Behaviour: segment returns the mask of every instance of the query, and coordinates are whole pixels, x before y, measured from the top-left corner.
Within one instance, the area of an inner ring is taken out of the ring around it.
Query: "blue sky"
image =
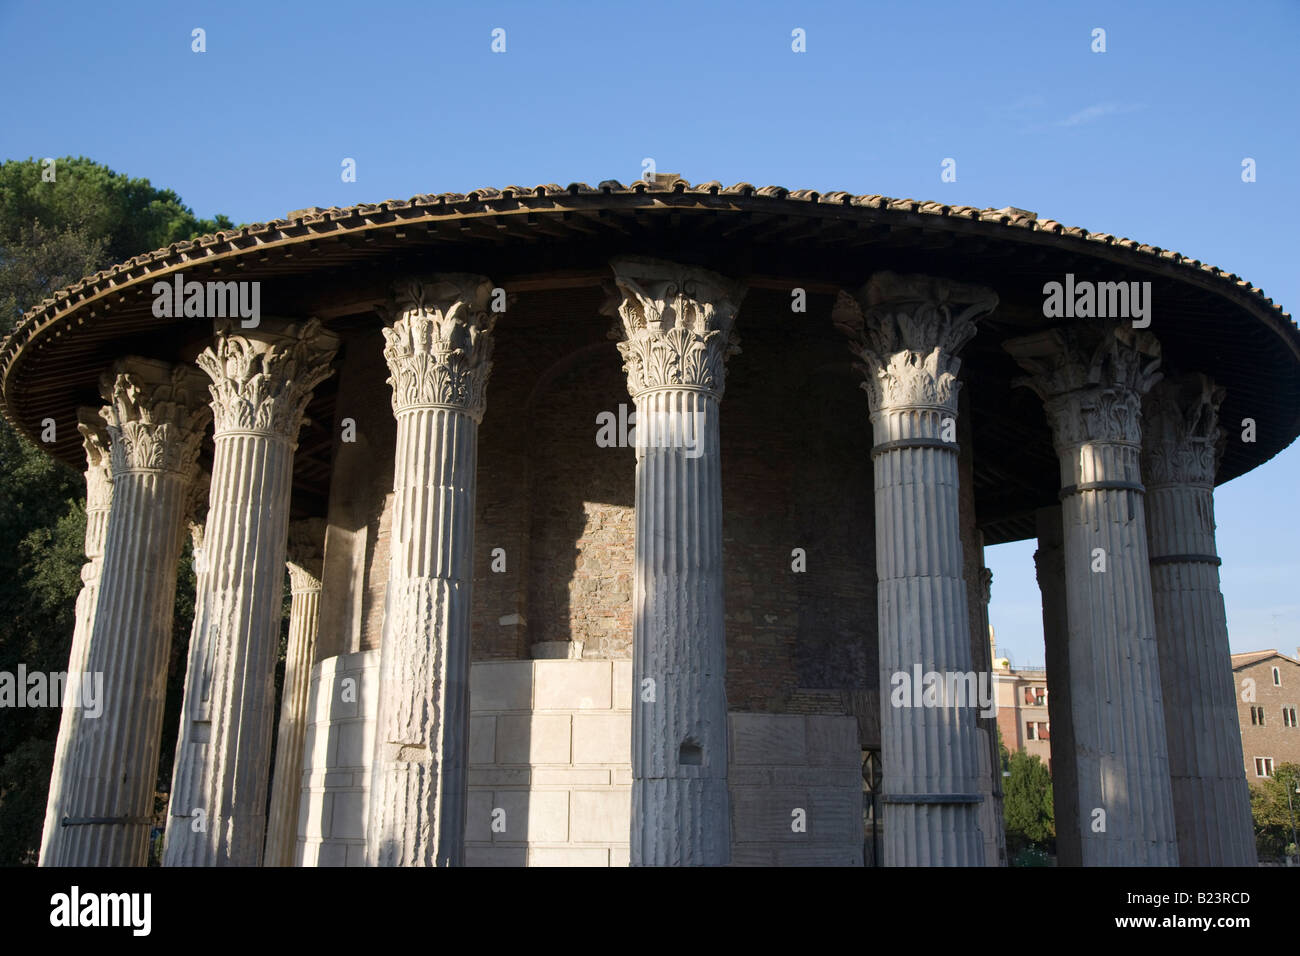
[[[342,205],[482,186],[638,178],[644,157],[693,181],[740,181],[1035,210],[1042,216],[1171,248],[1246,276],[1293,312],[1300,304],[1295,218],[1300,209],[1296,92],[1300,87],[1300,2],[1266,2],[1236,9],[1208,2],[693,3],[180,3],[0,2],[0,82],[11,93],[0,102],[0,158],[83,155],[177,191],[197,213],[260,222],[309,205]],[[1293,655],[1300,640],[1300,448],[1293,446],[1266,466],[1221,487],[1216,500],[1224,590],[1234,651],[1275,646]],[[1042,661],[1041,624],[1030,541],[988,550],[995,577],[992,615],[1002,647],[1022,664]],[[1242,158],[1257,160],[1257,182],[1241,182]],[[340,181],[344,157],[357,160],[357,182]],[[955,158],[957,182],[940,182],[940,163]],[[206,53],[191,52],[191,30],[206,30]],[[1106,53],[1091,52],[1093,28],[1106,30]],[[791,32],[805,30],[807,52],[791,52]],[[505,53],[490,50],[495,28],[505,29]]]

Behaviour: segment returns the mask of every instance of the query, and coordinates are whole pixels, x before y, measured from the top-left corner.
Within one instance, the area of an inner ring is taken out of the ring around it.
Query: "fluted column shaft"
[[[72,731],[59,800],[61,835],[55,842],[50,863],[65,866],[143,866],[147,861],[171,638],[177,568],[190,487],[197,469],[198,446],[208,415],[202,403],[202,379],[191,369],[143,359],[121,361],[101,382],[112,452],[113,500],[105,531],[100,587],[83,670],[92,675],[103,674],[102,713],[95,720],[82,715]]]
[[[164,858],[165,865],[257,865],[262,861],[271,739],[274,723],[274,673],[279,641],[287,529],[296,439],[303,412],[315,386],[327,376],[337,340],[313,321],[301,326],[264,321],[256,333],[234,332],[220,321],[212,344],[197,360],[211,380],[215,444],[202,567],[197,569],[196,613]]]
[[[491,367],[491,330],[496,316],[486,309],[492,286],[485,278],[465,275],[446,275],[398,285],[390,326],[384,330],[397,427],[390,567],[380,662],[380,695],[371,783],[368,858],[371,865],[454,866],[463,865],[468,778],[470,627],[478,426],[485,409],[485,390]]]
[[[834,318],[862,362],[873,422],[878,630],[882,712],[883,799],[886,803],[885,865],[983,866],[987,861],[980,823],[981,790],[978,697],[925,703],[919,683],[925,674],[970,676],[972,690],[992,677],[973,673],[959,511],[959,475],[956,439],[958,350],[975,334],[974,319],[996,307],[997,297],[990,290],[924,277],[879,273],[854,297],[840,293]]]
[[[729,860],[725,670],[726,666],[722,552],[719,403],[713,396],[696,390],[664,389],[636,395],[638,437],[653,440],[656,431],[671,444],[667,447],[638,446],[635,482],[636,544],[633,592],[634,652],[634,688],[651,679],[655,700],[645,702],[637,692],[633,703],[633,774],[631,855],[632,865],[719,865]],[[681,438],[697,442],[698,458],[687,458]]]
[[[86,479],[86,525],[84,552],[88,560],[81,570],[82,588],[77,598],[74,631],[70,651],[64,702],[56,745],[39,860],[41,865],[49,865],[57,856],[57,848],[64,830],[61,825],[64,778],[71,751],[70,744],[84,716],[81,705],[84,699],[74,696],[71,689],[79,687],[76,675],[86,674],[91,635],[97,604],[112,488],[110,444],[106,424],[98,409],[83,408],[78,410],[79,426],[87,458]]]
[[[1064,557],[1067,598],[1070,692],[1078,793],[1078,821],[1083,865],[1178,865],[1171,798],[1139,459],[1141,397],[1157,379],[1159,346],[1149,335],[1119,326],[1103,325],[1051,331],[1007,342],[1006,348],[1031,375],[1026,382],[1043,397],[1060,462]]]
[[[291,607],[287,650],[264,858],[265,866],[293,866],[296,849],[303,754],[311,671],[314,659],[321,588],[321,565],[324,523],[318,519],[296,523],[291,529],[288,567],[291,585]]]
[[[1221,438],[1216,415],[1224,393],[1203,375],[1192,375],[1158,384],[1146,399],[1143,457],[1153,601],[1169,757],[1170,777],[1180,864],[1196,866],[1254,866],[1257,862],[1248,785],[1245,778],[1225,610],[1220,587],[1214,523],[1213,484]]]
[[[616,278],[604,311],[616,318],[628,390],[636,406],[635,548],[633,606],[632,784],[630,854],[631,865],[723,865],[730,861],[725,627],[720,435],[720,402],[724,389],[726,356],[738,350],[731,330],[745,287],[709,272],[648,259],[626,258],[611,262]]]
[[[1077,754],[1074,743],[1070,672],[1069,627],[1065,573],[1062,512],[1059,505],[1037,510],[1036,515],[1038,547],[1034,554],[1036,577],[1041,596],[1046,668],[1049,687],[1048,707],[1051,726],[1051,769],[1054,819],[1058,865],[1078,867],[1082,863],[1080,839],[1077,776]]]

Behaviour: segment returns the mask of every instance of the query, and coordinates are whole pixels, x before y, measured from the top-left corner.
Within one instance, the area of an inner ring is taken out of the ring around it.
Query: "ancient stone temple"
[[[983,547],[1035,537],[1046,634],[1059,857],[1064,864],[1252,864],[1254,853],[1214,536],[1213,487],[1274,457],[1300,433],[1300,330],[1247,282],[1179,254],[1005,210],[659,178],[646,182],[476,190],[345,208],[314,209],[145,254],[66,288],[30,311],[0,349],[4,413],[17,428],[87,476],[86,559],[69,670],[104,674],[103,714],[64,709],[42,848],[44,865],[143,865],[159,760],[178,561],[191,549],[198,580],[163,860],[165,865],[997,865],[1005,863]],[[283,689],[275,681],[286,585],[291,593]]]

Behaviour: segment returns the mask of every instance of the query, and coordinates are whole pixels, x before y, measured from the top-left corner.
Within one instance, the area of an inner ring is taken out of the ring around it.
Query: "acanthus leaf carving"
[[[1119,442],[1135,444],[1141,441],[1141,398],[1161,379],[1159,342],[1150,334],[1116,322],[1051,329],[1007,341],[1003,347],[1028,374],[1012,383],[1031,388],[1042,399],[1058,451],[1093,442]]]
[[[1144,425],[1142,459],[1142,472],[1148,487],[1175,484],[1199,485],[1212,488],[1227,434],[1219,425],[1219,410],[1227,392],[1204,374],[1194,373],[1160,381],[1148,394],[1143,405]]]
[[[720,400],[725,389],[726,359],[740,351],[734,328],[735,317],[746,291],[744,285],[706,270],[643,257],[621,257],[611,261],[615,279],[606,288],[607,298],[601,311],[617,320],[612,336],[617,338],[629,392],[634,397],[649,389],[667,387],[693,388],[708,391]]]
[[[840,290],[832,314],[834,324],[849,340],[850,351],[861,360],[854,366],[864,377],[863,389],[867,392],[872,412],[916,406],[941,406],[955,411],[958,391],[959,352],[976,332],[975,319],[997,307],[998,297],[991,289],[936,277],[885,272],[874,274],[855,296]]]
[[[486,277],[463,274],[443,274],[424,279],[408,279],[396,284],[386,317],[389,324],[383,329],[394,413],[421,406],[447,406],[464,410],[474,421],[480,422],[486,409],[486,390],[492,366],[493,332],[497,315],[487,307],[494,287]]]
[[[303,414],[316,386],[333,374],[331,363],[338,346],[338,337],[324,329],[318,320],[312,319],[303,324],[263,322],[257,330],[236,330],[232,323],[218,319],[211,345],[196,358],[196,363],[209,377],[216,436],[232,432],[257,432],[290,441],[296,440]]]
[[[134,357],[120,360],[100,378],[101,395],[107,403],[100,412],[109,432],[114,480],[129,471],[164,471],[177,473],[187,482],[192,482],[196,474],[198,450],[210,413],[202,398],[202,377],[190,367]]]

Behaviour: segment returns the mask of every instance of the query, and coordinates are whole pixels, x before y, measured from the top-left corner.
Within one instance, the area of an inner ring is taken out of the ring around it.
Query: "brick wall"
[[[1284,726],[1282,707],[1294,708],[1300,717],[1300,664],[1284,656],[1277,655],[1234,669],[1238,717],[1242,739],[1243,756],[1247,781],[1255,783],[1261,779],[1256,772],[1255,757],[1272,757],[1274,769],[1284,763],[1300,763],[1300,727]],[[1242,700],[1244,678],[1255,681],[1255,701]],[[1264,726],[1252,725],[1250,710],[1251,706],[1264,708]],[[1279,670],[1280,686],[1273,684],[1273,667]]]
[[[728,705],[736,711],[857,716],[862,747],[879,746],[871,436],[867,402],[841,337],[829,324],[830,296],[810,296],[807,313],[791,313],[789,291],[751,289],[738,326],[742,351],[730,359],[722,423]],[[522,294],[498,321],[487,411],[480,430],[472,631],[474,660],[527,660],[541,644],[580,643],[586,661],[630,658],[634,532],[634,450],[598,447],[596,415],[630,402],[599,288]],[[359,443],[336,446],[327,544],[320,656],[380,646],[388,565],[386,499],[391,487],[394,433],[377,319],[372,334],[355,331],[340,382],[338,416],[357,419]],[[793,549],[806,552],[807,571],[792,571]],[[505,551],[506,572],[490,570],[495,548]]]

